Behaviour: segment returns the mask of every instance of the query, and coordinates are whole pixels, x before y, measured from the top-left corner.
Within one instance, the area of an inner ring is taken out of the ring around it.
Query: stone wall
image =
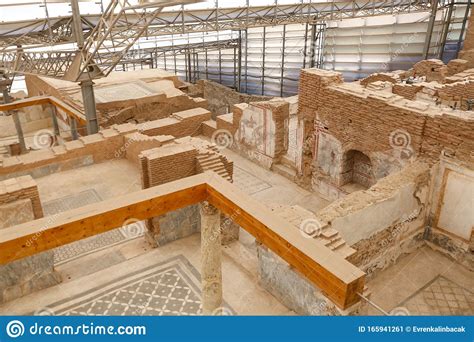
[[[261,244],[257,245],[259,283],[263,288],[274,296],[287,307],[300,315],[328,315],[333,316],[343,313],[313,285],[306,278],[296,271],[287,263],[277,255]]]
[[[343,165],[344,155],[353,149],[367,155],[371,161],[374,179],[378,180],[402,168],[408,160],[417,157],[424,157],[435,162],[443,150],[448,149],[460,159],[466,160],[470,159],[470,151],[474,150],[474,117],[471,113],[442,108],[417,101],[410,101],[394,94],[368,90],[355,83],[343,83],[340,73],[311,69],[302,71],[300,82],[299,113],[299,125],[304,128],[303,138],[300,142],[299,148],[303,156],[300,168],[300,177],[312,177],[313,187],[318,188],[326,183],[336,188],[345,182]]]
[[[378,82],[378,81],[389,82],[393,84],[400,82],[400,76],[396,74],[390,73],[374,73],[365,78],[359,81],[362,86],[366,86],[371,83]]]
[[[199,107],[207,108],[207,101],[199,97],[191,98],[176,87],[182,86],[175,76],[157,69],[123,72],[113,73],[106,78],[95,81],[95,93],[98,117],[100,126],[106,128],[116,124],[122,124],[128,122],[140,122],[154,120],[167,117],[173,113]],[[81,112],[84,112],[80,87],[73,82],[52,79],[34,75],[27,75],[25,80],[29,96],[51,95],[65,102]]]
[[[202,133],[201,128],[203,122],[211,119],[211,112],[202,108],[196,108],[180,112],[177,112],[166,118],[159,120],[151,121],[138,125],[138,128],[141,133],[152,136],[161,135],[171,135],[177,138],[199,135]]]
[[[208,122],[203,123],[203,127],[206,127],[202,132],[223,148],[229,148],[249,159],[268,169],[280,161],[281,157],[285,155],[288,148],[288,139],[289,111],[290,105],[287,101],[274,99],[269,101],[236,104],[232,108],[232,113],[218,116],[214,127]]]
[[[220,115],[229,113],[231,110],[233,105],[243,103],[248,103],[258,101],[264,101],[272,99],[268,96],[249,95],[237,92],[237,91],[215,82],[207,80],[199,80],[196,84],[189,87],[189,94],[192,96],[198,96],[204,98],[207,102],[207,107],[213,114],[213,119],[216,119]]]
[[[60,276],[54,271],[54,251],[48,251],[18,260],[4,265],[0,265],[0,303],[16,299],[51,286],[57,285],[61,281]],[[0,229],[5,231],[11,227],[43,217],[43,213],[36,182],[29,176],[17,178],[13,178],[0,182]]]
[[[144,151],[139,155],[142,180],[142,187],[147,188],[194,175],[206,171],[213,171],[228,181],[232,182],[233,168],[233,163],[219,153],[217,147],[200,138],[184,137],[163,146]],[[149,220],[147,220],[147,239],[154,246],[159,246],[193,234],[200,231],[200,213],[198,205],[192,205]],[[238,239],[240,227],[221,214],[221,230],[222,244],[228,244]]]
[[[435,59],[430,59],[426,60],[423,60],[417,63],[413,66],[414,76],[417,77],[421,76],[425,77],[427,82],[438,81],[436,82],[444,83],[445,79],[449,74],[448,72],[448,68],[441,60]]]
[[[437,96],[442,104],[449,106],[453,108],[464,110],[468,110],[468,105],[467,100],[471,100],[474,99],[474,80],[466,80],[458,82],[444,85],[444,86],[437,90]],[[469,109],[471,110],[474,109],[474,107]]]
[[[357,251],[348,260],[355,264],[369,274],[385,268],[398,259],[402,254],[411,252],[423,243],[423,234],[426,224],[426,217],[429,200],[430,178],[430,168],[428,164],[420,162],[415,162],[402,170],[381,180],[368,191],[358,191],[339,199],[317,213],[317,217],[319,221],[338,231],[346,242]]]
[[[423,89],[423,86],[414,85],[406,84],[394,84],[392,90],[393,94],[399,95],[409,100],[415,100],[416,98],[417,93]]]
[[[146,234],[147,239],[153,246],[161,246],[173,241],[189,236],[200,231],[201,227],[201,222],[200,218],[199,205],[192,205],[187,207],[171,212],[161,216],[155,217],[146,224],[148,228]]]
[[[474,243],[473,225],[474,219],[473,205],[474,181],[474,166],[460,162],[448,155],[443,155],[438,165],[437,163],[433,169],[431,196],[431,204],[428,217],[428,229],[425,233],[425,238],[432,247],[447,255],[474,271],[474,255],[473,251]]]
[[[78,167],[94,163],[98,163],[108,160],[125,157],[124,136],[130,133],[137,131],[137,126],[132,124],[122,124],[109,129],[101,130],[99,133],[79,138],[78,140],[70,141],[62,145],[31,152],[27,154],[5,158],[1,158],[0,177],[14,177],[20,175],[30,174],[34,177],[41,177],[55,172],[59,172]]]
[[[31,204],[31,208],[33,215],[33,219],[38,219],[43,217],[43,212],[38,190],[36,183],[31,176],[24,176],[17,178],[10,178],[4,181],[0,182],[0,206],[10,203],[23,200],[28,200]],[[8,224],[9,220],[3,219],[0,222],[0,229],[14,224]],[[11,218],[17,221],[16,215],[22,215],[21,211],[18,210]],[[30,221],[28,220],[20,220],[23,222]],[[25,214],[29,214],[26,211]]]

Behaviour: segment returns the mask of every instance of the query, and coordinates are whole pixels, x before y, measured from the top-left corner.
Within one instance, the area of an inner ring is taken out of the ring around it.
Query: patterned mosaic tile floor
[[[439,275],[400,304],[399,303],[398,308],[405,308],[410,315],[474,315],[474,293],[460,286],[454,282],[440,275]]]
[[[178,256],[153,266],[114,280],[109,283],[83,293],[77,296],[64,301],[51,304],[46,308],[41,310],[36,314],[53,315],[133,315],[137,316],[146,315],[197,315],[201,313],[200,277],[197,271],[184,256]],[[224,311],[228,314],[234,313],[227,305]]]
[[[255,176],[244,170],[235,165],[234,166],[234,174],[233,176],[234,184],[243,191],[250,195],[251,195],[272,187],[272,185]]]
[[[141,235],[131,236],[126,233],[130,230],[116,229],[111,231],[56,248],[54,256],[56,265],[63,263],[84,255],[115,244],[123,242],[131,238],[137,237]],[[50,201],[43,204],[43,208],[45,216],[52,216],[62,212],[81,207],[90,204],[96,203],[102,200],[101,198],[94,189],[89,189],[79,193]]]

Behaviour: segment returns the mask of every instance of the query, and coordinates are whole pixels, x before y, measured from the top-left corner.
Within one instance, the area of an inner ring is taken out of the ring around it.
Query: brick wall
[[[43,217],[43,212],[38,190],[36,183],[31,176],[23,176],[16,178],[11,178],[0,182],[0,205],[3,205],[21,200],[29,199],[31,202],[33,210],[34,219],[38,219]]]
[[[371,83],[380,81],[389,82],[395,84],[401,81],[399,75],[388,73],[375,73],[361,80],[360,83],[362,86],[366,86]]]
[[[445,85],[437,91],[437,95],[442,103],[450,106],[454,108],[459,108],[463,110],[467,110],[468,108],[466,100],[470,99],[474,99],[474,80],[465,80],[467,81],[462,81]]]
[[[203,122],[211,119],[211,112],[202,108],[195,108],[190,110],[174,113],[170,117],[145,123],[138,125],[138,128],[141,133],[152,136],[161,135],[171,135],[177,138],[194,135],[201,135],[201,126]]]
[[[126,158],[135,165],[140,165],[139,154],[143,151],[159,147],[166,143],[174,140],[174,137],[169,135],[163,135],[151,137],[137,132],[136,133],[132,133],[125,136],[125,140],[124,147],[126,151]]]
[[[399,95],[407,99],[411,100],[415,100],[416,96],[416,95],[419,91],[423,89],[423,86],[412,85],[408,84],[394,84],[392,90],[393,94]]]
[[[392,149],[389,137],[394,130],[403,129],[409,133],[411,148],[418,153],[436,159],[444,148],[449,148],[466,156],[467,147],[472,147],[474,139],[474,119],[471,113],[451,112],[444,113],[441,109],[433,108],[422,102],[410,101],[393,94],[371,92],[363,89],[353,84],[340,84],[338,75],[330,74],[326,71],[319,72],[303,70],[301,75],[299,113],[300,117],[317,118],[323,127],[324,131],[336,137],[344,146],[361,151],[367,154],[371,152],[383,152]]]
[[[33,173],[34,170],[54,164],[56,165],[56,169],[50,172],[63,171],[74,167],[76,164],[68,162],[88,156],[92,158],[94,163],[97,163],[112,159],[125,157],[124,136],[132,132],[137,132],[137,126],[132,124],[122,124],[109,129],[101,130],[99,133],[79,138],[78,140],[67,142],[63,145],[37,151],[32,151],[24,155],[9,157],[1,159],[0,176],[5,176],[18,173]]]
[[[155,186],[190,176],[196,174],[196,161],[197,151],[193,146],[182,144],[170,144],[162,147],[144,151],[140,155],[140,164],[142,168],[142,184],[144,188]]]
[[[441,60],[435,59],[429,59],[427,60],[423,60],[417,63],[413,66],[414,76],[425,76],[427,82],[436,81],[443,83],[445,79],[448,75],[448,68]]]

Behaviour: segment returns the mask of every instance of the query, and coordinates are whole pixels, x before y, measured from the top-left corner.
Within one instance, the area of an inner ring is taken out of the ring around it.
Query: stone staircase
[[[280,161],[280,163],[272,165],[272,171],[288,179],[293,181],[296,179],[297,173],[295,169],[294,164],[286,157],[288,156],[283,156]]]
[[[338,231],[326,225],[321,228],[321,229],[316,236],[312,237],[322,243],[336,253],[337,253],[346,259],[353,255],[357,251],[348,245],[347,245]],[[291,223],[299,230],[301,226],[306,220],[316,220],[316,216],[311,212],[299,206],[287,206],[279,204],[272,204],[269,208],[279,216]]]
[[[0,146],[0,156],[4,157],[8,157],[10,156],[10,152],[8,146]]]
[[[212,171],[216,173],[228,181],[233,183],[232,175],[232,171],[233,167],[232,162],[228,161],[223,155],[219,154],[216,146],[213,146],[208,149],[204,150],[199,150],[197,157],[197,163],[198,171],[203,172],[208,171]]]

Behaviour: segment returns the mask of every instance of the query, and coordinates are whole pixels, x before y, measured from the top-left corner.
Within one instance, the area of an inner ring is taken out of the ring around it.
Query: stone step
[[[289,158],[287,156],[284,156],[280,159],[280,163],[285,166],[291,168],[289,169],[294,169],[295,166],[293,161]]]
[[[216,117],[216,121],[223,121],[228,123],[229,124],[233,124],[233,113],[228,113],[226,114],[220,115]]]
[[[219,160],[208,160],[210,161],[200,162],[198,163],[204,168],[212,168],[214,166],[222,165],[223,163]]]
[[[337,236],[329,240],[325,240],[324,242],[325,246],[332,248],[338,241],[342,241],[342,239],[338,234]]]
[[[330,244],[328,247],[332,249],[334,251],[340,248],[341,248],[346,245],[344,240],[341,239],[343,238],[339,238],[339,240]]]
[[[291,180],[294,180],[296,177],[296,171],[292,169],[285,165],[281,164],[276,164],[272,166],[272,170],[276,173],[281,175],[282,176]]]
[[[336,252],[344,258],[346,259],[353,255],[355,252],[356,254],[356,250],[346,244],[343,244],[343,245],[334,250]]]
[[[325,238],[329,239],[333,238],[339,234],[340,233],[336,230],[332,228],[328,228],[323,230],[321,235]]]

